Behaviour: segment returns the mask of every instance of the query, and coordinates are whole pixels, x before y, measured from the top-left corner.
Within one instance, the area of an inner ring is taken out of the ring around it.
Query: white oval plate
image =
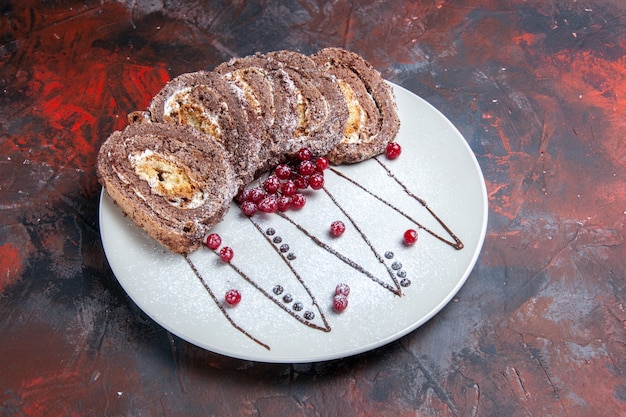
[[[401,126],[397,139],[404,149],[400,158],[391,161],[382,156],[357,164],[337,168],[345,177],[326,171],[326,187],[330,194],[320,191],[311,192],[303,210],[286,212],[291,222],[277,215],[255,215],[252,222],[234,205],[221,223],[213,229],[235,253],[231,266],[221,262],[214,252],[205,247],[189,255],[198,275],[183,256],[170,253],[131,222],[113,202],[106,192],[102,193],[100,207],[101,238],[110,266],[121,285],[138,306],[165,329],[194,344],[217,353],[248,360],[285,363],[329,360],[357,354],[389,343],[416,329],[443,308],[464,284],[480,253],[487,226],[487,194],[481,170],[469,146],[457,129],[439,112],[424,100],[401,87],[392,84],[397,100]],[[332,309],[332,297],[338,283],[347,283],[351,289],[348,308],[340,314]],[[419,228],[416,222],[450,242],[452,237],[440,224],[445,224],[465,245],[459,250]],[[240,290],[242,301],[234,307],[228,307],[222,299],[229,288]],[[331,238],[328,231],[333,220],[343,220],[347,230],[340,238]],[[406,246],[401,242],[404,230],[418,229],[419,238],[414,246]],[[411,281],[409,286],[401,286],[398,272]],[[284,303],[282,296],[289,293],[294,301]],[[273,290],[279,284],[283,289],[282,294],[276,295]],[[276,231],[271,237],[265,233],[269,227]],[[350,181],[347,177],[364,186],[367,192]],[[277,237],[283,239],[278,245],[272,241]],[[285,244],[290,247],[281,253],[280,247]],[[293,310],[298,301],[303,310]],[[295,259],[287,260],[287,254],[295,254]],[[427,204],[432,214],[421,204],[420,200]],[[411,193],[402,191],[402,183]]]

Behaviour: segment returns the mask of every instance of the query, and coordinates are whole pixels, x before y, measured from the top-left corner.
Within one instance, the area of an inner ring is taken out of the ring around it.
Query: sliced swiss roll
[[[315,157],[325,155],[339,143],[348,117],[348,108],[343,94],[334,76],[323,71],[310,57],[294,51],[284,51],[267,52],[268,65],[272,68],[271,76],[274,81],[274,90],[275,100],[279,109],[279,123],[275,123],[272,134],[280,152],[285,155],[294,155],[301,147],[307,147]]]
[[[153,98],[149,107],[149,111],[154,122],[187,125],[211,136],[221,143],[229,154],[229,159],[236,173],[239,187],[245,186],[253,177],[259,165],[259,153],[261,145],[258,140],[251,140],[250,132],[254,130],[255,126],[249,122],[248,115],[244,110],[231,86],[219,75],[212,72],[199,71],[178,76],[165,85],[161,91]]]
[[[222,219],[238,189],[235,174],[223,146],[208,135],[187,126],[156,123],[136,123],[112,134],[100,148],[97,161],[97,173],[100,182],[122,211],[151,236],[173,252],[180,253],[190,253],[200,246],[206,233]]]
[[[257,169],[257,173],[263,172],[278,162],[278,151],[272,139],[271,133],[277,118],[277,110],[275,102],[273,81],[267,63],[267,59],[261,53],[249,56],[233,58],[221,64],[214,69],[215,73],[220,75],[230,86],[235,92],[251,123],[248,129],[250,140],[259,142],[259,165]]]
[[[387,144],[394,140],[400,125],[395,99],[392,89],[384,80],[379,72],[360,55],[340,48],[325,48],[313,55],[312,59],[326,72],[335,76],[342,91],[349,110],[349,117],[344,129],[341,141],[327,156],[330,161],[335,164],[359,162],[384,152]]]

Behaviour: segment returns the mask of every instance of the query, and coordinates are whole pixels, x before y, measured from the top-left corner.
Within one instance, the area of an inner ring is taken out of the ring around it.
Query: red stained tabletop
[[[622,0],[546,1],[448,0],[321,2],[291,0],[283,2],[76,1],[0,1],[0,384],[0,416],[182,416],[626,416],[626,243],[626,6]],[[99,186],[94,167],[99,146],[114,131],[127,125],[126,113],[144,108],[169,79],[186,72],[212,68],[232,57],[283,49],[312,53],[326,46],[339,46],[360,53],[389,80],[417,94],[443,113],[463,134],[483,170],[489,199],[489,221],[483,250],[468,280],[449,305],[419,329],[384,347],[340,360],[303,364],[265,364],[226,357],[197,347],[158,326],[131,301],[113,275],[103,251],[98,224]]]

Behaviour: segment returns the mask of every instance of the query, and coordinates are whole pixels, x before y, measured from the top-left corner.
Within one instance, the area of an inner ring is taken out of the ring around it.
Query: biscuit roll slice
[[[242,187],[251,181],[259,163],[259,155],[260,143],[249,140],[248,123],[247,116],[230,86],[218,75],[211,72],[200,71],[192,73],[186,73],[170,81],[152,100],[149,109],[153,122],[187,125],[209,135],[222,144],[229,154],[229,160],[233,166],[237,175],[238,186]]]
[[[295,154],[302,147],[308,147],[315,157],[325,155],[338,144],[341,139],[345,124],[348,119],[348,108],[343,94],[334,76],[324,72],[320,68],[310,57],[294,51],[276,51],[266,54],[272,73],[275,87],[274,94],[284,114],[279,114],[281,122],[276,124],[272,133],[281,153],[285,155]]]
[[[233,58],[226,62],[221,64],[214,69],[215,73],[220,75],[231,87],[235,91],[244,110],[248,116],[248,121],[253,121],[248,129],[249,135],[249,140],[258,142],[259,150],[259,165],[257,169],[257,174],[266,170],[277,163],[278,151],[270,133],[276,121],[277,115],[274,92],[274,84],[271,76],[267,58],[263,55],[259,53],[250,56]]]
[[[229,162],[224,148],[211,137],[187,126],[155,123],[137,123],[129,126],[122,131],[115,131],[101,146],[97,161],[97,173],[100,182],[119,207],[150,236],[172,251],[178,253],[190,253],[199,247],[208,231],[223,218],[237,190],[234,171]]]
[[[345,127],[343,137],[338,145],[327,156],[332,163],[337,164],[359,162],[384,152],[387,144],[395,139],[400,125],[395,99],[391,87],[385,82],[380,73],[358,54],[339,48],[326,48],[313,55],[312,59],[328,73],[336,77],[347,102],[349,110],[349,119]]]

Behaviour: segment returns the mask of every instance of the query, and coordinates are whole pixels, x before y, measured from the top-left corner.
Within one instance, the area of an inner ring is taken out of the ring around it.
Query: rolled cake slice
[[[101,146],[97,161],[97,173],[100,182],[112,198],[129,217],[149,235],[175,253],[189,253],[198,248],[207,232],[223,218],[237,190],[236,175],[228,160],[227,153],[220,144],[207,135],[187,126],[156,123],[137,123],[115,132]]]
[[[276,109],[274,101],[274,89],[272,81],[268,74],[267,61],[261,54],[257,54],[241,58],[233,58],[215,68],[214,72],[222,77],[230,86],[237,96],[242,107],[247,115],[250,125],[248,129],[250,140],[259,142],[259,165],[256,173],[262,173],[277,162],[276,158],[277,150],[271,137],[270,132],[276,120]]]
[[[379,72],[360,55],[340,48],[325,48],[313,55],[312,59],[326,72],[335,76],[345,97],[349,110],[349,118],[344,131],[343,137],[339,143],[327,156],[330,161],[335,164],[359,162],[384,152],[386,145],[396,137],[400,124],[394,95],[390,87],[384,80]]]
[[[239,187],[245,186],[253,177],[259,164],[259,155],[261,144],[258,140],[250,140],[248,127],[255,128],[249,123],[248,116],[241,106],[234,92],[222,77],[212,72],[199,71],[178,76],[165,85],[161,91],[154,97],[150,104],[149,111],[154,122],[187,125],[209,135],[222,144],[229,154],[229,160],[237,173]]]
[[[343,94],[334,76],[322,71],[310,57],[294,51],[283,50],[267,53],[268,65],[274,70],[270,73],[273,78],[275,99],[285,114],[279,114],[281,122],[275,124],[272,134],[280,152],[285,155],[294,155],[301,147],[306,147],[316,156],[325,155],[338,144],[342,137],[341,133],[348,118],[348,108]]]

